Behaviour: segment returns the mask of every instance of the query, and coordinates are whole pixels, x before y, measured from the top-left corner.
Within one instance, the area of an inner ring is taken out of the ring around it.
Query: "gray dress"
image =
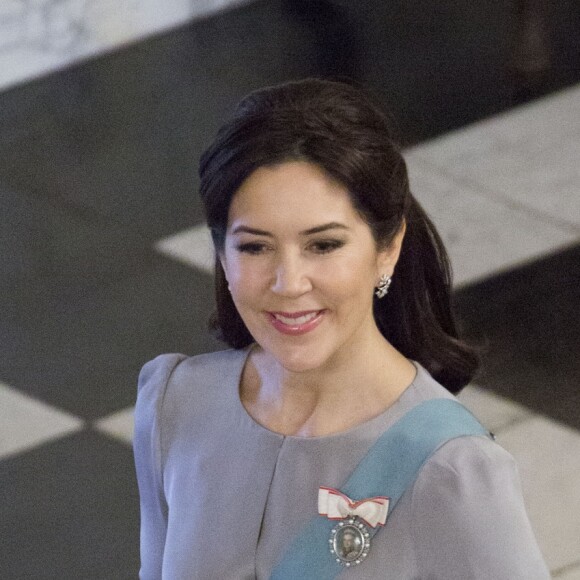
[[[239,400],[239,382],[249,348],[189,357],[178,354],[161,355],[145,365],[140,374],[136,413],[135,456],[141,503],[141,580],[232,580],[267,579],[297,533],[316,513],[319,486],[339,488],[379,436],[416,404],[429,399],[452,396],[419,365],[416,378],[396,402],[382,414],[350,430],[330,436],[306,438],[276,434],[257,424],[247,413]],[[523,503],[519,480],[512,456],[488,438],[471,436],[448,441],[431,456],[373,541],[370,554],[364,562],[341,573],[344,579],[543,580],[550,577],[532,532]]]

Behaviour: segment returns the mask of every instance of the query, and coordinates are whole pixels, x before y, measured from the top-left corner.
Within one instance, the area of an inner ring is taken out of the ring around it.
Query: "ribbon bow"
[[[378,525],[384,525],[388,514],[389,498],[384,496],[373,497],[357,501],[354,501],[338,490],[331,488],[321,486],[319,489],[318,502],[318,508],[319,514],[327,516],[329,519],[334,520],[357,516],[367,524],[374,528]]]

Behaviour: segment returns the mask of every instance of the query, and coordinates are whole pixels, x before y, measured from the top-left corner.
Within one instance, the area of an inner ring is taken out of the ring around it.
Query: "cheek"
[[[376,275],[374,264],[371,264],[369,260],[355,260],[357,259],[336,263],[330,264],[326,267],[319,270],[320,280],[325,280],[325,287],[333,292],[338,298],[342,297],[345,299],[352,296],[362,297],[367,294],[372,297]]]
[[[233,263],[230,262],[225,270],[230,290],[234,299],[238,299],[247,301],[252,299],[252,297],[259,295],[263,286],[264,273],[259,270],[255,265],[251,266],[237,262]]]

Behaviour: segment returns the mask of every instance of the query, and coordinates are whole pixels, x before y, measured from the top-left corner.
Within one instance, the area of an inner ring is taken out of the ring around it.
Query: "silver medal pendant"
[[[348,567],[360,564],[368,555],[370,548],[370,534],[368,528],[357,518],[349,518],[351,519],[340,521],[331,531],[331,535],[329,541],[330,547],[330,551],[335,557],[337,562],[344,566]]]

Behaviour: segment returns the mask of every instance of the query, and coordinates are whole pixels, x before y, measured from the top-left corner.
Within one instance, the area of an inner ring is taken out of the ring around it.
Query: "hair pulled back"
[[[384,337],[405,356],[422,364],[434,378],[452,392],[457,392],[472,378],[478,363],[475,351],[459,340],[451,309],[451,272],[445,248],[433,224],[410,192],[406,166],[402,156],[394,142],[387,116],[371,98],[359,89],[344,83],[314,79],[308,79],[256,90],[243,99],[228,122],[221,127],[214,141],[202,155],[200,165],[200,191],[216,251],[215,284],[217,311],[211,323],[218,337],[234,348],[242,348],[254,342],[232,300],[218,254],[223,251],[231,200],[243,181],[257,168],[294,160],[304,160],[318,165],[348,190],[354,207],[370,227],[378,248],[386,248],[405,221],[406,231],[389,294],[381,300],[374,298],[373,310],[377,325]]]

